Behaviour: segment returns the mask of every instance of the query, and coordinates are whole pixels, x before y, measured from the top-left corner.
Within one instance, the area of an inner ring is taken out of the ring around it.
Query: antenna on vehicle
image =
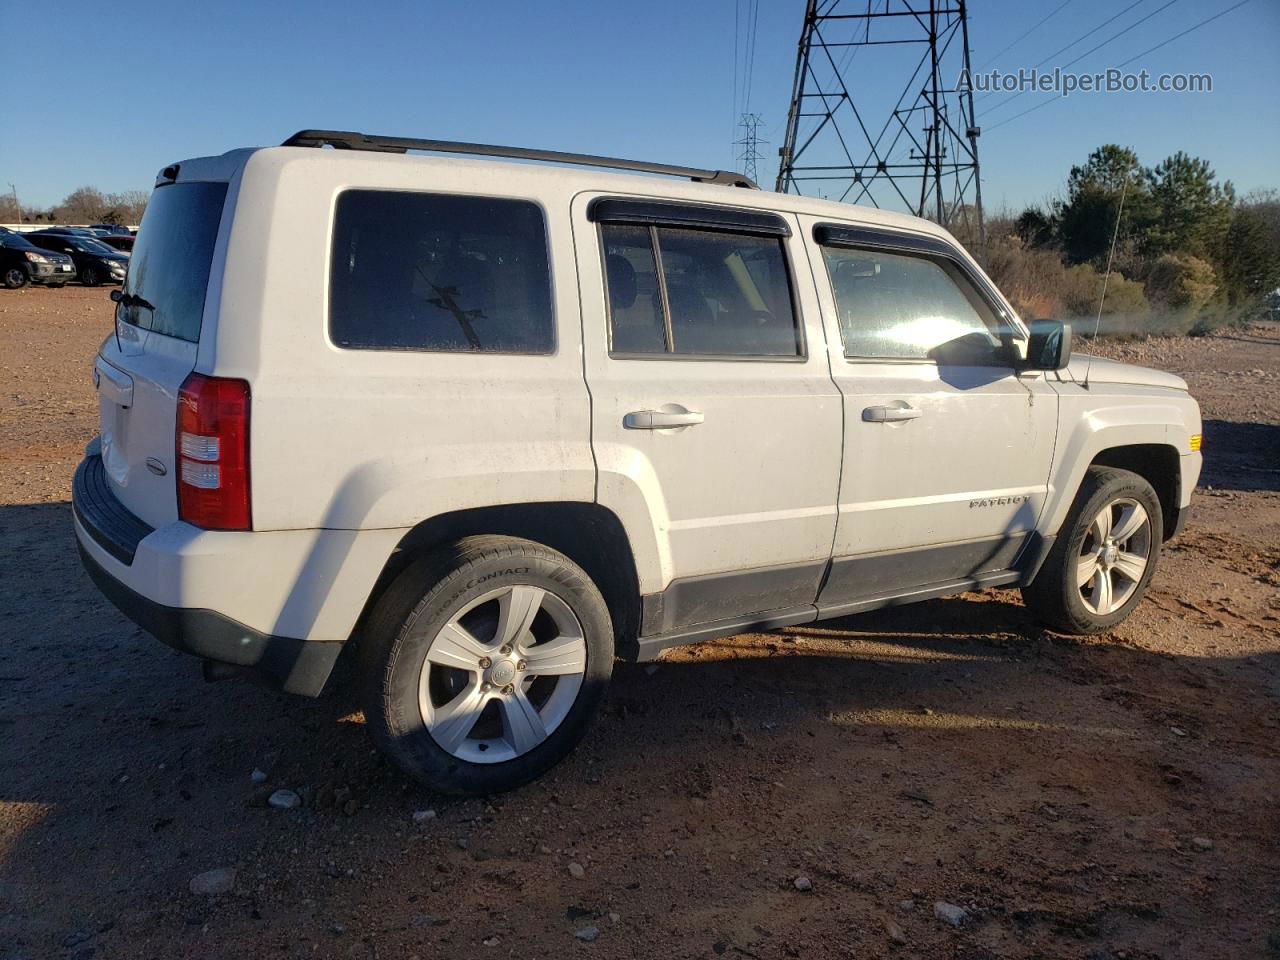
[[[1091,340],[1096,340],[1100,330],[1100,321],[1105,301],[1105,297],[1113,262],[1123,210],[1132,164],[1125,168],[1125,171],[1110,250],[1095,323],[1095,328]],[[1082,385],[1084,389],[1089,389],[1089,375],[1091,368],[1092,354],[1090,352]]]

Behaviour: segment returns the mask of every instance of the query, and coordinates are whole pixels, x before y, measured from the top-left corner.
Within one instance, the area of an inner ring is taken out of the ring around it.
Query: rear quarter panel
[[[247,379],[251,385],[251,478],[255,529],[361,529],[409,527],[437,513],[498,503],[593,500],[595,475],[590,446],[589,400],[582,369],[580,323],[568,219],[569,194],[516,173],[488,179],[446,160],[421,165],[379,156],[335,162],[327,151],[275,148],[255,152],[246,166],[232,226],[215,336],[202,343],[198,370]],[[541,204],[547,223],[557,341],[554,354],[543,356],[340,349],[329,341],[327,320],[328,276],[333,215],[337,195],[349,188],[429,191],[526,199]]]

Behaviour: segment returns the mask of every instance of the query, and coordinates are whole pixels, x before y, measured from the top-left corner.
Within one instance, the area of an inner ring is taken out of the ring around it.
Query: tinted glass
[[[71,241],[72,245],[82,252],[100,255],[114,255],[114,251],[99,241],[86,238],[76,238]]]
[[[801,350],[791,303],[791,286],[781,242],[776,238],[663,227],[658,229],[658,243],[676,353],[725,356],[796,356]]]
[[[657,233],[671,321],[675,354],[766,356],[795,356],[800,351],[786,265],[780,241],[776,238],[674,228],[658,228]]]
[[[664,316],[650,231],[646,226],[606,225],[602,229],[605,253],[605,269],[609,296],[611,351],[619,353],[664,353],[667,348]]]
[[[339,196],[336,211],[330,281],[330,336],[337,345],[348,348],[521,353],[550,353],[554,346],[551,291],[544,219],[539,206],[527,201],[408,192],[351,190]]]
[[[156,188],[147,206],[137,237],[123,292],[129,298],[119,305],[117,316],[121,320],[159,333],[198,343],[213,254],[227,189],[225,183],[191,183],[167,184]]]
[[[949,261],[877,251],[824,247],[823,253],[835,296],[845,355],[853,358],[936,359],[938,349],[951,349],[979,363],[994,360],[1000,342],[992,332],[999,327],[992,313],[966,278]]]

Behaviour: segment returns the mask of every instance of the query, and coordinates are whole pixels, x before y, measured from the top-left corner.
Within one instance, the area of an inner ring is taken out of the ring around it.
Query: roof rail
[[[688,178],[698,182],[755,189],[760,189],[753,181],[735,172],[710,170],[548,150],[448,141],[368,135],[356,132],[323,130],[302,130],[287,139],[281,146],[316,147],[331,146],[335,148],[393,153],[405,153],[410,150],[465,154],[562,163],[643,172]]]

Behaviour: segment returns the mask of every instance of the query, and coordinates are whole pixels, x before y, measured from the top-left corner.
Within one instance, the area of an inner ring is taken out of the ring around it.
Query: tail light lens
[[[180,519],[199,527],[212,530],[249,530],[251,526],[248,448],[250,391],[247,381],[191,374],[187,377],[179,391],[177,425],[178,502]]]

